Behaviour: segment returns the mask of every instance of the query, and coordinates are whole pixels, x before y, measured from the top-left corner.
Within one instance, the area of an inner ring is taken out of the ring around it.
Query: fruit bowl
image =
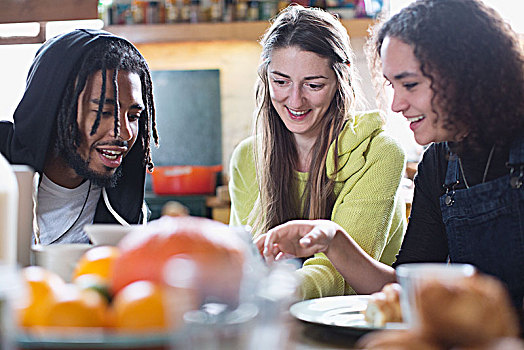
[[[255,293],[266,272],[248,232],[241,228],[233,229],[226,225],[209,219],[190,217],[164,217],[145,226],[126,227],[115,225],[88,225],[84,229],[96,246],[87,251],[78,261],[69,284],[53,272],[37,266],[24,268],[21,272],[28,294],[16,311],[19,326],[14,334],[19,349],[168,349],[174,346],[185,348],[189,340],[192,344],[203,344],[209,341],[239,344],[238,348],[245,348],[260,311]]]

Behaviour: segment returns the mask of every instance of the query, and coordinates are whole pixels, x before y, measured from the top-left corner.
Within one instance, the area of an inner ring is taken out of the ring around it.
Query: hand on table
[[[340,226],[333,222],[328,220],[294,220],[273,228],[265,234],[265,240],[261,236],[256,242],[258,248],[261,249],[262,245],[261,241],[263,241],[263,254],[267,262],[271,262],[293,257],[307,257],[320,252],[326,252],[337,231],[341,230]]]

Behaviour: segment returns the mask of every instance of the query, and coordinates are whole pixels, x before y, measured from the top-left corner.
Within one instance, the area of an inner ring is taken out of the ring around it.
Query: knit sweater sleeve
[[[258,196],[258,191],[253,152],[253,139],[249,138],[241,142],[235,149],[232,155],[230,166],[230,175],[229,190],[231,202],[230,226],[236,226],[249,224],[249,216]]]
[[[405,206],[398,196],[398,190],[404,167],[405,154],[398,144],[387,136],[380,134],[372,138],[365,156],[365,163],[359,170],[347,179],[333,209],[332,220],[341,225],[356,242],[373,258],[391,266],[400,247],[403,236],[405,224]],[[304,299],[355,293],[323,253],[316,256],[306,261],[303,268],[298,271],[302,279],[301,292]]]

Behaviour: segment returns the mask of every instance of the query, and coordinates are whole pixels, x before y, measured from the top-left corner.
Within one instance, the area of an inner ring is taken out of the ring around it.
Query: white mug
[[[419,322],[418,309],[416,301],[416,297],[419,289],[425,282],[437,280],[442,283],[451,282],[461,278],[472,276],[476,270],[474,266],[467,264],[426,263],[413,263],[409,264],[404,264],[397,267],[396,272],[397,278],[402,288],[402,292],[400,296],[400,302],[403,320],[411,328],[415,328],[419,326]]]
[[[31,247],[33,258],[33,264],[40,266],[57,274],[67,282],[71,282],[74,270],[78,261],[86,251],[93,247],[93,245],[81,243],[83,244],[54,244],[46,245],[38,244]]]

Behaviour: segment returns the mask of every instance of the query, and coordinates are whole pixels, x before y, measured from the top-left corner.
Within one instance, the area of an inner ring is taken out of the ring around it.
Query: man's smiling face
[[[139,130],[139,119],[144,107],[142,96],[141,80],[138,74],[125,71],[119,71],[117,77],[118,101],[115,100],[115,93],[112,82],[112,70],[106,73],[106,83],[105,102],[102,108],[100,122],[96,131],[92,136],[91,132],[98,112],[102,85],[101,70],[91,75],[87,80],[86,85],[79,97],[77,119],[80,136],[80,143],[76,154],[65,157],[69,165],[74,169],[77,174],[102,186],[115,184],[117,169],[119,169],[123,159],[135,143]],[[118,102],[119,110],[119,136],[115,135],[115,106]]]

